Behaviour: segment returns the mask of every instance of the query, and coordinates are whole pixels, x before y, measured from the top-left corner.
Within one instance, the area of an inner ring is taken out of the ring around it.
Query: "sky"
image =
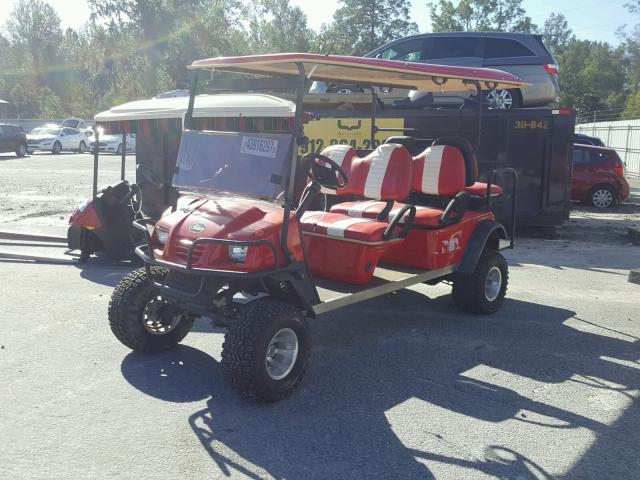
[[[608,42],[614,44],[620,43],[616,36],[616,29],[625,24],[633,25],[640,22],[640,17],[634,19],[623,6],[628,0],[524,0],[523,5],[534,23],[541,25],[551,12],[564,13],[577,37]],[[63,27],[79,28],[89,17],[89,11],[86,0],[48,0],[49,4],[56,9],[61,19]],[[338,6],[338,0],[290,0],[292,4],[300,6],[308,16],[309,26],[318,30],[322,24],[330,21],[335,10]],[[428,10],[426,6],[427,0],[411,0],[412,6],[411,15],[422,33],[431,31]],[[4,30],[4,25],[17,0],[0,0],[0,29]]]

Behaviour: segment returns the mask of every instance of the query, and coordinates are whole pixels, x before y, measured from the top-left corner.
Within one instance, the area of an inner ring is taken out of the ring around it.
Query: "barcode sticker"
[[[270,139],[257,137],[250,137],[246,136],[242,137],[241,148],[240,152],[243,154],[247,154],[271,158],[275,158],[276,156],[279,141]]]

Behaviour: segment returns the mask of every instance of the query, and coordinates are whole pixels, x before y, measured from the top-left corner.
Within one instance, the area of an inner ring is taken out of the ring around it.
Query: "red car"
[[[630,187],[625,177],[625,166],[614,149],[605,147],[579,144],[575,144],[573,156],[572,200],[585,202],[599,208],[607,208],[625,200],[630,195]]]

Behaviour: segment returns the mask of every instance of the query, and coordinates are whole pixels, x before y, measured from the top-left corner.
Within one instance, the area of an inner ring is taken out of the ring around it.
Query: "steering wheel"
[[[140,212],[142,204],[142,195],[140,187],[136,184],[131,184],[129,188],[129,192],[120,200],[120,205],[130,205],[134,213],[137,214]]]
[[[147,183],[157,188],[161,188],[164,182],[160,176],[157,172],[147,165],[142,164],[138,164],[136,168],[136,172],[139,177]]]
[[[339,164],[328,157],[320,154],[311,152],[304,155],[301,162],[310,161],[311,163],[309,174],[312,180],[316,181],[321,185],[330,188],[340,189],[345,187],[348,183],[348,176]],[[320,160],[323,164],[319,163]]]

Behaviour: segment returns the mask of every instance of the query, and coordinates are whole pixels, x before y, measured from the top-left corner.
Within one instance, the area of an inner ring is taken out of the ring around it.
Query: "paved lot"
[[[516,250],[508,253],[512,273],[507,302],[499,314],[481,318],[458,313],[451,304],[448,286],[418,287],[329,314],[312,322],[314,347],[312,363],[300,390],[284,402],[264,406],[240,399],[224,381],[219,363],[223,333],[201,319],[179,349],[156,357],[134,354],[118,343],[107,328],[106,308],[113,286],[129,269],[95,260],[83,266],[0,262],[0,472],[6,479],[73,479],[77,478],[158,479],[270,478],[285,479],[369,478],[470,479],[637,479],[639,474],[640,406],[640,287],[626,282],[627,270],[640,266],[640,247],[628,245],[621,225],[640,216],[633,203],[616,213],[598,214],[583,207],[554,239],[521,239]],[[39,155],[23,160],[0,160],[1,223],[44,230],[64,227],[69,210],[90,192],[90,159],[81,155],[53,157]],[[32,206],[33,197],[59,196]],[[608,232],[591,237],[580,233],[583,229]],[[57,213],[37,216],[41,208],[49,208]],[[118,175],[117,159],[113,158],[113,174]],[[33,216],[16,213],[28,207]]]

